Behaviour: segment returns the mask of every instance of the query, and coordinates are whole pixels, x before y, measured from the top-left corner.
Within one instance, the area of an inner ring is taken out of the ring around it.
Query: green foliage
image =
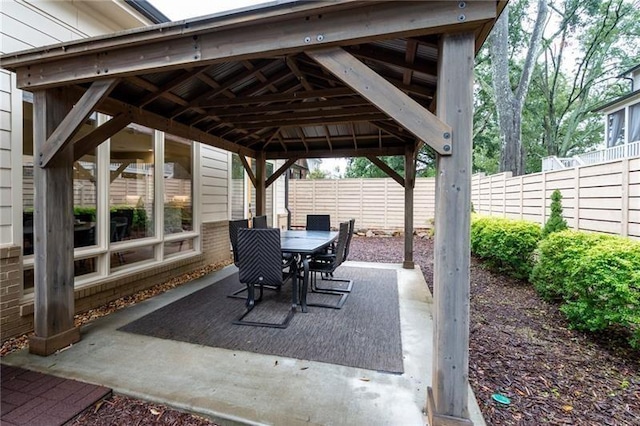
[[[349,158],[345,174],[345,178],[387,178],[388,175],[365,157]],[[430,149],[423,147],[418,154],[416,165],[416,177],[431,177],[435,176],[435,162],[434,155]],[[402,176],[404,176],[404,156],[385,156],[383,157],[378,157],[392,169]]]
[[[530,277],[530,281],[541,296],[547,300],[561,300],[566,298],[568,293],[567,289],[570,279],[570,271],[574,270],[577,264],[581,262],[584,252],[590,247],[596,245],[601,241],[613,237],[603,234],[581,232],[572,230],[563,230],[549,235],[539,243],[537,251],[537,261],[534,266]]]
[[[471,227],[471,251],[477,256],[484,260],[487,266],[491,269],[508,275],[518,279],[528,279],[533,265],[533,253],[541,237],[541,229],[537,223],[490,217],[474,217]]]
[[[531,173],[540,171],[542,158],[551,155],[563,157],[576,155],[596,149],[603,141],[604,121],[601,113],[593,112],[595,107],[629,92],[629,82],[615,77],[640,62],[640,9],[634,0],[555,0],[550,3],[548,24],[543,37],[541,52],[534,70],[521,117],[522,146],[525,156],[525,172]],[[496,95],[492,88],[491,58],[488,52],[489,43],[476,55],[474,102],[474,143],[473,172],[497,173],[501,147],[500,133],[496,111]],[[509,2],[509,65],[512,87],[518,82],[535,16],[536,2],[531,0],[514,0]]]
[[[307,179],[325,179],[328,177],[327,176],[326,172],[321,169],[317,168],[316,168],[312,170],[307,174]]]
[[[74,206],[74,216],[83,215],[91,215],[92,221],[96,221],[96,208],[94,207],[78,206]]]
[[[572,326],[578,329],[593,331],[602,331],[612,326],[622,326],[631,332],[630,344],[640,348],[640,244],[621,238],[613,238],[603,241],[587,250],[580,262],[576,264],[567,285],[568,300],[560,309],[566,315]]]
[[[630,345],[640,347],[640,243],[616,236],[568,230],[553,233],[539,243],[538,260],[529,278],[539,294],[547,300],[559,300],[562,304],[560,308],[574,328],[583,330],[601,331],[613,326],[624,327],[631,332]]]
[[[566,221],[563,217],[562,199],[562,195],[560,191],[556,189],[551,196],[551,203],[550,207],[551,211],[550,215],[546,222],[542,231],[542,237],[544,238],[552,233],[560,231],[567,229],[567,225]]]

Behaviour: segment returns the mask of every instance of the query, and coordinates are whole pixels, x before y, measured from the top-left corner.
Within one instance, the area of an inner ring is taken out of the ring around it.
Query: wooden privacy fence
[[[640,238],[640,157],[575,168],[513,177],[508,173],[486,176],[479,174],[472,177],[472,201],[475,211],[481,214],[534,221],[543,224],[550,213],[550,196],[555,189],[559,189],[563,196],[563,214],[569,226],[575,229],[608,233]],[[391,178],[377,179],[307,180],[290,180],[289,206],[292,226],[305,227],[306,214],[317,213],[331,214],[333,228],[341,222],[355,217],[358,229],[402,230],[404,217],[404,189]],[[434,216],[435,178],[417,178],[414,194],[414,227],[418,229],[431,227],[431,221]]]
[[[563,215],[570,227],[576,229],[616,234],[633,238],[640,238],[640,158],[614,161],[600,164],[514,177],[509,172],[490,176],[476,175],[472,176],[472,200],[476,212],[481,214],[534,221],[543,224],[550,213],[550,197],[555,188],[562,192]]]
[[[332,227],[338,228],[339,222],[355,218],[357,229],[404,230],[404,188],[390,178],[374,178],[372,179],[311,180],[290,180],[289,210],[291,211],[291,224],[295,227],[305,227],[307,214],[331,214]],[[418,178],[414,192],[414,228],[421,229],[432,227],[431,221],[434,216],[435,188],[435,178]]]

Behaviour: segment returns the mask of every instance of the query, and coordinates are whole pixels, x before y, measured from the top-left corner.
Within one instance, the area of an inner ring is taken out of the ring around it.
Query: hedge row
[[[536,223],[489,217],[474,217],[471,228],[471,251],[480,258],[492,269],[518,279],[528,279],[533,266],[533,253],[541,237],[541,227]]]
[[[630,331],[632,347],[640,347],[640,243],[621,237],[569,230],[553,233],[542,240],[539,226],[535,223],[488,217],[474,217],[471,228],[471,251],[493,269],[519,279],[528,279],[543,298],[560,302],[560,309],[568,319],[572,327],[583,330],[602,331],[612,327],[623,327]]]

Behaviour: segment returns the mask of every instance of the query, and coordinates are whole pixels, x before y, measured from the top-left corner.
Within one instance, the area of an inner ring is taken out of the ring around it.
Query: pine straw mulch
[[[557,306],[540,300],[530,285],[509,279],[485,270],[480,263],[472,258],[471,273],[470,382],[488,425],[638,425],[640,417],[640,352],[631,350],[619,334],[589,335],[569,329]],[[148,424],[161,425],[214,425],[208,420],[159,405],[116,395],[90,408],[73,420],[72,425]],[[353,237],[349,260],[398,263],[402,261],[404,250],[403,237],[375,238]],[[76,323],[80,325],[189,281],[221,266],[213,265],[198,272],[181,277],[128,298],[124,298],[76,317]],[[432,291],[433,241],[425,238],[415,238],[414,259],[420,266]],[[25,346],[27,340],[25,336],[2,345],[1,355]],[[510,406],[501,405],[491,399],[493,393],[500,393],[512,399]]]

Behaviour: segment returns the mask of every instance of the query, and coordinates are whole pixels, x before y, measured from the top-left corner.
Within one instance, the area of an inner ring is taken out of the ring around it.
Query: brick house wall
[[[203,223],[201,229],[202,253],[191,258],[165,262],[127,276],[109,280],[75,290],[75,312],[79,313],[95,308],[117,299],[165,282],[183,274],[194,271],[209,264],[227,261],[231,259],[227,220],[217,222]],[[33,300],[22,300],[22,282],[23,276],[21,250],[21,246],[0,247],[0,337],[2,341],[33,331]]]

